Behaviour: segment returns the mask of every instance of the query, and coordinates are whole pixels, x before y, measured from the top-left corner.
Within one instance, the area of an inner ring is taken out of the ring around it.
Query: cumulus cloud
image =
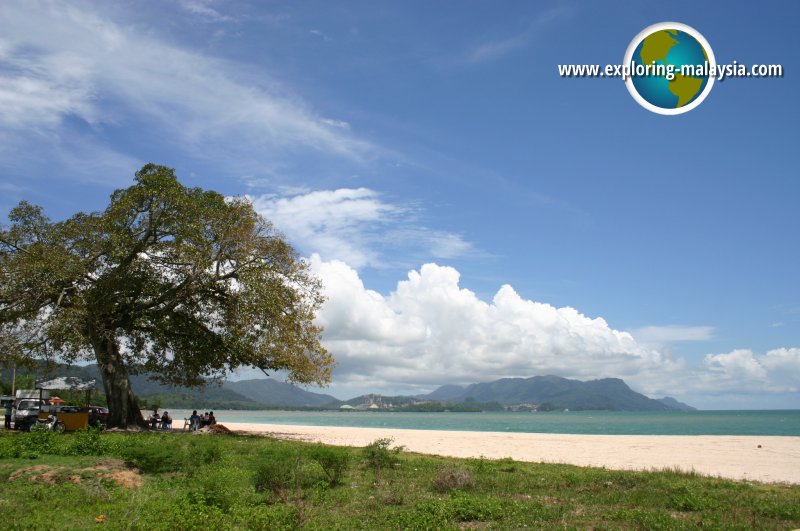
[[[502,286],[489,303],[481,300],[471,291],[460,286],[460,274],[456,269],[430,263],[410,272],[389,295],[385,296],[365,288],[356,271],[342,261],[324,261],[316,254],[309,261],[323,282],[328,300],[317,318],[325,330],[325,343],[339,362],[335,377],[338,384],[382,383],[382,387],[399,388],[429,387],[449,382],[468,383],[504,377],[549,374],[581,378],[622,377],[640,389],[656,389],[650,376],[655,371],[666,374],[680,370],[682,365],[659,352],[639,345],[629,333],[613,329],[601,318],[591,318],[570,307],[557,308],[547,304],[524,299],[509,285]]]
[[[446,383],[468,384],[501,378],[551,374],[584,380],[608,377],[623,378],[632,388],[649,396],[678,395],[702,400],[706,397],[779,396],[800,391],[800,348],[781,348],[758,354],[746,349],[708,355],[696,366],[639,340],[628,332],[613,329],[602,317],[590,317],[571,307],[557,307],[521,297],[510,285],[502,285],[488,302],[461,286],[460,274],[455,268],[429,263],[409,272],[388,295],[368,289],[355,269],[340,260],[324,260],[315,254],[308,261],[323,283],[327,300],[317,317],[324,329],[323,342],[338,360],[333,379],[337,387],[353,394],[383,390],[406,393],[424,392]],[[708,327],[666,327],[659,340],[704,340],[712,336]]]
[[[746,393],[762,392],[791,393],[800,392],[800,348],[781,348],[768,351],[763,356],[748,349],[739,349],[720,354],[708,354],[704,359],[704,365],[707,371],[699,376],[698,387],[706,391],[717,392],[725,392],[736,391]]]
[[[357,269],[368,266],[379,267],[383,265],[385,258],[380,252],[390,246],[395,254],[401,249],[410,253],[421,252],[435,258],[452,258],[472,252],[472,245],[457,234],[430,229],[416,224],[412,210],[386,201],[376,191],[366,188],[342,188],[334,190],[282,190],[282,194],[269,194],[249,197],[255,209],[281,229],[294,244],[303,249],[315,252],[327,260],[337,259]]]

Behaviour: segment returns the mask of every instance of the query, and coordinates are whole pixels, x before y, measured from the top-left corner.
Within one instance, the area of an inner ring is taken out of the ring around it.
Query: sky
[[[344,399],[364,393],[418,394],[443,385],[552,374],[575,379],[622,378],[635,390],[653,397],[668,395],[705,409],[800,408],[800,174],[798,170],[798,3],[794,2],[476,1],[281,1],[195,0],[108,2],[5,0],[0,4],[0,215],[23,199],[42,206],[53,220],[106,207],[111,191],[132,184],[135,171],[149,161],[173,167],[182,183],[248,198],[294,245],[324,283],[327,300],[317,318],[337,363],[328,393]],[[557,64],[620,64],[628,44],[645,26],[668,21],[685,23],[704,35],[720,64],[781,64],[784,77],[718,81],[702,105],[679,116],[661,116],[639,106],[620,79],[559,78]]]

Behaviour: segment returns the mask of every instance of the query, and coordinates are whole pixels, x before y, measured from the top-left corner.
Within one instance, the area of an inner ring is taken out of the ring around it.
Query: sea
[[[219,423],[241,423],[412,429],[430,430],[570,434],[635,435],[729,435],[800,436],[800,410],[695,411],[689,412],[629,412],[607,411],[541,412],[426,413],[375,411],[291,411],[269,410],[262,411],[216,410],[215,415]],[[174,420],[172,428],[182,428],[181,418],[189,418],[191,411],[175,410],[170,412]]]

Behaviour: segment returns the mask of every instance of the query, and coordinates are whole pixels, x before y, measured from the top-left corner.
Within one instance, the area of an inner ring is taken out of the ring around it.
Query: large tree
[[[114,192],[104,212],[79,213],[64,221],[51,222],[40,208],[23,201],[9,213],[10,225],[0,229],[0,341],[6,356],[97,360],[111,413],[111,426],[144,425],[129,380],[129,374],[148,372],[166,384],[197,386],[222,377],[240,365],[270,370],[286,370],[291,381],[322,384],[329,382],[333,359],[320,343],[321,329],[312,322],[322,300],[319,283],[289,244],[242,198],[225,198],[218,193],[181,185],[170,168],[149,164],[137,172],[134,186]]]

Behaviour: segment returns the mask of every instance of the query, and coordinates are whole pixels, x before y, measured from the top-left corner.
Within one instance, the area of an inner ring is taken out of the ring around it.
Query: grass
[[[217,436],[180,433],[103,433],[88,431],[71,434],[37,433],[3,433],[0,437],[0,509],[4,528],[81,529],[100,525],[114,529],[462,529],[479,528],[512,529],[529,528],[552,529],[792,529],[800,527],[800,486],[764,484],[709,478],[674,471],[636,472],[501,460],[440,458],[406,453],[382,439],[365,448],[338,448],[252,436]]]

